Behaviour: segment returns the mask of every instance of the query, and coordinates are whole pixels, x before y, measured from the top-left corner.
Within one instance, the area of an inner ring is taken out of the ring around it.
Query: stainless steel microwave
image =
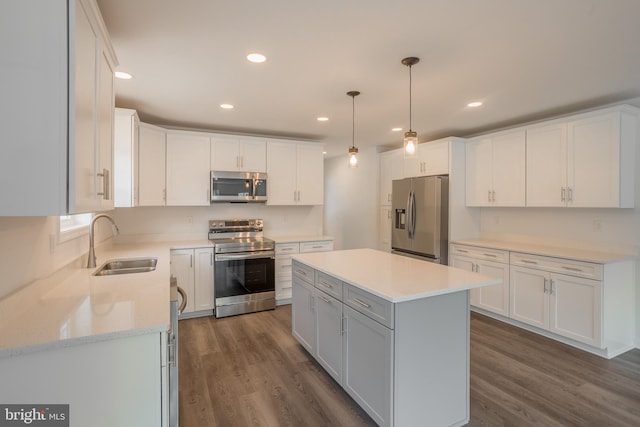
[[[261,202],[263,203],[267,201],[267,174],[258,172],[221,172],[211,171],[211,202]]]

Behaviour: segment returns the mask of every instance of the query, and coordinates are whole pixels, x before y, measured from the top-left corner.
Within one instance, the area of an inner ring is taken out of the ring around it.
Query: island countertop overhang
[[[335,277],[351,285],[369,292],[390,302],[397,303],[420,299],[492,285],[501,284],[502,280],[481,274],[371,249],[353,249],[316,253],[296,254],[292,258],[313,268]]]

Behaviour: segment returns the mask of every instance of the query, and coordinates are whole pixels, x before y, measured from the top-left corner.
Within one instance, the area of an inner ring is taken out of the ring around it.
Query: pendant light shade
[[[349,157],[349,168],[358,168],[358,149],[355,145],[355,97],[361,93],[358,91],[350,91],[346,94],[352,98],[352,144],[348,151]]]
[[[403,148],[405,158],[411,158],[416,156],[418,140],[416,132],[412,130],[412,82],[411,67],[419,62],[419,58],[415,57],[408,57],[401,60],[402,64],[409,67],[409,96],[410,100],[409,105],[409,121],[410,119],[409,131],[404,133]]]

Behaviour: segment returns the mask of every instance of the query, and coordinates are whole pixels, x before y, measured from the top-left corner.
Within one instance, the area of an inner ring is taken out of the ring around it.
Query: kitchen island
[[[469,289],[498,284],[500,279],[449,267],[369,249],[349,250],[293,255],[293,282],[292,333],[301,344],[366,412],[381,426],[457,426],[466,424],[469,419]]]

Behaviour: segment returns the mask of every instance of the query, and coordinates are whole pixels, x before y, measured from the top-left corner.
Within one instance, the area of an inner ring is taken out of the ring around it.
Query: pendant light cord
[[[410,64],[409,68],[410,72],[410,83],[409,87],[410,91],[410,127],[409,132],[412,132],[412,71],[412,67]]]
[[[352,96],[352,147],[355,147],[355,96]]]

